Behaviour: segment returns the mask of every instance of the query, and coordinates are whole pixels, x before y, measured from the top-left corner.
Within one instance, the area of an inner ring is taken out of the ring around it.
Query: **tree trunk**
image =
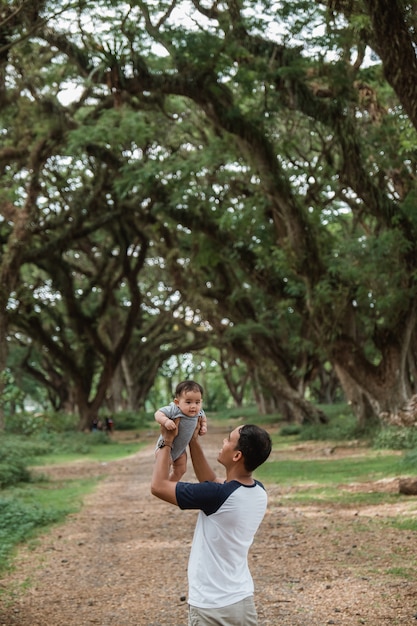
[[[410,31],[414,32],[405,19],[406,5],[392,0],[365,0],[365,6],[370,17],[374,35],[374,45],[383,63],[385,76],[399,98],[404,109],[413,125],[417,130],[417,61],[415,51],[415,43],[410,35]]]
[[[263,394],[261,385],[259,379],[258,369],[255,366],[252,370],[251,380],[252,378],[252,386],[255,402],[257,406],[258,411],[260,415],[266,415],[266,410],[265,399]]]
[[[110,412],[114,414],[120,411],[127,410],[131,410],[132,407],[129,404],[131,381],[126,376],[126,370],[124,366],[125,357],[122,357],[121,362],[116,369],[113,377],[110,383],[109,388],[106,393],[105,403]]]
[[[349,374],[344,368],[336,363],[334,366],[335,371],[345,395],[346,399],[351,407],[357,419],[360,430],[365,430],[370,425],[374,424],[377,420],[376,413],[378,409],[376,404],[372,407],[372,401],[361,387]]]
[[[408,400],[407,385],[403,384],[407,376],[404,366],[405,360],[398,346],[386,345],[381,363],[376,367],[363,359],[360,354],[355,353],[350,345],[339,342],[336,353],[334,366],[344,391],[348,400],[351,404],[359,423],[363,427],[373,422],[387,419],[392,415],[396,415]]]
[[[78,430],[82,432],[92,430],[93,425],[95,421],[98,417],[98,410],[90,404],[85,402],[77,401],[77,406],[79,414]]]
[[[404,478],[399,480],[399,493],[406,495],[417,495],[417,479],[413,478]]]
[[[5,427],[4,404],[5,375],[7,365],[8,345],[7,347],[8,324],[8,317],[7,308],[10,295],[15,288],[18,279],[20,266],[25,245],[29,235],[29,229],[27,225],[30,215],[30,209],[36,192],[37,186],[36,176],[34,175],[27,189],[27,198],[24,206],[17,210],[11,205],[7,207],[11,214],[10,216],[14,223],[13,227],[8,237],[7,243],[2,247],[2,256],[0,266],[0,431],[3,431]]]
[[[232,396],[234,403],[236,407],[241,407],[243,402],[243,398],[247,382],[249,378],[249,374],[248,372],[237,382],[234,381],[232,376],[227,373],[228,372],[223,371],[223,377],[229,391]]]
[[[327,423],[328,420],[325,414],[302,396],[298,391],[291,386],[279,370],[272,368],[262,372],[262,387],[274,400],[276,406],[280,406],[285,405],[285,413],[290,421],[301,424],[304,423]]]
[[[396,413],[386,414],[382,413],[381,417],[387,424],[403,427],[415,427],[417,424],[417,395],[413,395],[408,401],[405,406],[401,407]]]

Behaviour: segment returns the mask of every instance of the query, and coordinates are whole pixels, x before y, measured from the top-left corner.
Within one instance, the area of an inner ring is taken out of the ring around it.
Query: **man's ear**
[[[233,461],[239,461],[242,457],[242,451],[238,450],[236,450],[233,456]]]

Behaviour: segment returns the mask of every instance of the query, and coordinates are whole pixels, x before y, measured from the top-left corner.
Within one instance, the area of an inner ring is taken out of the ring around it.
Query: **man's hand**
[[[201,417],[199,417],[197,421],[196,427],[190,441],[191,444],[194,441],[196,441],[200,433],[201,425]]]
[[[199,419],[200,426],[199,431],[199,435],[201,436],[206,434],[207,432],[207,421],[206,417],[201,416]]]

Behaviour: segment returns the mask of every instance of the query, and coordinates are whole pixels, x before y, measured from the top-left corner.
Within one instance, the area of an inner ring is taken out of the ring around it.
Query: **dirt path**
[[[104,475],[95,492],[86,498],[83,509],[40,540],[34,549],[23,548],[19,553],[15,571],[0,582],[9,591],[1,596],[0,626],[185,626],[187,619],[187,589],[186,570],[196,513],[181,511],[152,497],[149,491],[149,482],[152,469],[154,438],[147,448],[129,458],[106,465],[81,463],[54,469],[54,476],[70,473],[74,476]],[[255,583],[260,626],[324,626],[328,624],[343,626],[365,624],[369,626],[417,625],[417,548],[416,533],[392,529],[388,522],[391,515],[415,516],[416,499],[404,499],[395,508],[386,504],[343,509],[327,505],[305,506],[287,501],[285,492],[274,486],[269,488],[268,512],[251,550],[250,561]],[[206,436],[204,446],[217,472],[222,470],[214,461],[223,434],[216,432]],[[391,483],[376,483],[359,489],[388,491],[396,487]],[[186,478],[194,480],[190,470]],[[327,453],[315,450],[316,455]]]

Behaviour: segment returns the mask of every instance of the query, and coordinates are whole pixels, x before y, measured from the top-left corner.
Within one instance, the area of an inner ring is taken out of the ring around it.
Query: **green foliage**
[[[29,459],[33,457],[47,453],[50,448],[50,443],[42,436],[29,437],[20,435],[3,435],[2,438],[1,449],[1,453],[7,455],[9,454],[18,456]]]
[[[91,433],[72,432],[58,433],[51,432],[47,433],[43,433],[38,436],[38,440],[46,444],[42,453],[36,455],[37,457],[54,454],[86,455],[90,454],[93,448],[97,446],[107,445],[111,445],[112,441],[106,432],[98,431]]]
[[[82,496],[94,486],[95,481],[71,481],[66,484],[59,483],[53,484],[43,478],[34,480],[27,469],[27,465],[61,463],[79,459],[81,455],[103,463],[137,452],[141,442],[136,440],[125,443],[119,443],[103,432],[89,433],[59,433],[43,432],[30,438],[22,436],[4,436],[0,450],[0,487],[4,491],[0,501],[0,571],[8,566],[9,560],[16,545],[29,539],[47,526],[64,520],[68,514],[79,508]]]
[[[113,416],[114,424],[114,428],[119,431],[138,430],[145,428],[149,423],[153,421],[153,416],[151,416],[144,411],[129,411],[125,410],[119,412]],[[103,413],[103,420],[105,417],[105,413]]]
[[[40,506],[35,502],[26,503],[7,497],[0,497],[0,569],[5,566],[6,561],[15,545],[31,537],[39,529],[63,519],[66,512],[58,511],[51,508],[48,510]]]
[[[113,109],[101,111],[100,114],[89,119],[91,111],[86,110],[84,114],[85,118],[80,126],[69,134],[69,143],[68,147],[71,152],[82,153],[89,144],[109,149],[110,145],[113,151],[121,153],[124,150],[134,150],[138,146],[151,140],[151,127],[146,115],[125,108],[123,109]]]
[[[266,426],[270,425],[274,425],[282,421],[282,417],[276,413],[265,415],[260,414],[257,408],[253,406],[244,406],[240,407],[226,407],[219,412],[213,411],[208,412],[210,421],[214,421],[223,424],[226,422],[236,423],[234,422],[258,424]]]
[[[287,424],[280,429],[279,433],[281,437],[296,436],[301,434],[302,430],[302,426],[298,424]]]
[[[265,373],[277,368],[292,388],[301,387],[311,362],[328,361],[341,338],[347,337],[353,346],[343,357],[375,365],[406,340],[404,319],[412,316],[416,273],[416,139],[413,121],[404,113],[410,89],[396,94],[385,78],[382,54],[391,41],[380,41],[367,10],[357,3],[341,3],[283,2],[233,3],[233,9],[208,11],[201,3],[177,2],[130,3],[128,11],[115,0],[63,5],[58,17],[51,2],[42,6],[42,23],[49,25],[29,31],[20,11],[5,15],[11,47],[6,51],[9,77],[2,100],[3,140],[2,204],[9,213],[1,224],[3,260],[7,255],[14,214],[28,215],[19,257],[2,274],[17,276],[10,284],[10,341],[18,354],[12,365],[15,376],[4,397],[10,415],[29,395],[38,404],[64,405],[67,398],[86,396],[83,404],[110,384],[100,376],[118,365],[129,334],[136,330],[143,349],[163,309],[185,319],[190,312],[209,328],[212,339],[247,354],[251,366],[262,363]],[[169,357],[184,350],[186,331],[166,340],[161,329],[151,353]],[[50,429],[41,417],[13,418],[8,423],[9,432],[32,434]],[[398,8],[398,24],[415,37],[407,7]],[[35,172],[38,183],[27,197],[28,172]],[[70,104],[63,97],[70,85],[79,88]],[[120,416],[119,428],[134,426],[136,419]],[[130,304],[141,301],[141,310],[129,321]],[[391,74],[405,72],[412,81],[414,68],[398,66]],[[33,373],[31,389],[21,373]],[[224,332],[224,320],[229,319],[230,342]],[[118,351],[114,349],[120,335],[126,339]]]
[[[34,537],[50,525],[64,521],[67,515],[79,509],[83,496],[95,486],[96,480],[71,481],[71,483],[52,486],[48,483],[42,482],[33,483],[29,486],[7,489],[0,499],[0,572],[8,567],[14,550],[17,545]]]
[[[404,456],[402,460],[402,463],[405,468],[411,470],[415,471],[417,468],[417,445],[415,445],[415,447],[407,452]]]
[[[108,461],[135,453],[141,445],[139,438],[130,439],[125,442],[116,440],[105,432],[97,431],[90,433],[80,433],[68,434],[64,437],[55,437],[49,440],[50,444],[49,451],[33,458],[33,465],[39,465],[58,463],[65,463],[82,458],[101,462]]]
[[[221,411],[223,407],[227,406],[227,404],[230,398],[230,394],[222,381],[219,378],[216,382],[215,378],[207,390],[204,399],[204,407],[206,411],[212,412],[216,412]]]
[[[30,473],[26,467],[24,461],[15,457],[10,457],[0,463],[0,487],[1,489],[6,487],[20,483],[20,482],[29,481],[30,477]]]
[[[6,420],[6,432],[11,434],[27,436],[29,435],[36,436],[38,441],[48,442],[57,444],[58,441],[65,442],[65,435],[73,434],[70,440],[74,441],[78,435],[82,441],[84,439],[82,434],[77,435],[76,432],[78,427],[79,419],[78,415],[54,411],[44,411],[33,413],[14,413],[8,416]],[[144,428],[151,418],[143,411],[121,411],[113,418],[115,423],[114,427],[121,431],[131,430]],[[108,435],[103,431],[98,432],[102,435],[102,442],[108,443]],[[104,410],[101,415],[102,422],[108,413]]]
[[[3,402],[4,410],[6,414],[12,412],[12,407],[17,407],[21,408],[24,400],[25,394],[20,385],[17,384],[9,368],[7,368],[3,373],[4,383],[3,398]]]
[[[30,479],[30,473],[27,467],[29,456],[27,455],[34,451],[34,447],[21,445],[21,442],[11,441],[3,441],[0,450],[0,490],[15,484],[22,482],[28,482]]]
[[[43,427],[41,430],[45,432],[60,433],[68,433],[73,432],[77,429],[79,418],[77,415],[60,411],[45,411],[43,414]]]
[[[7,415],[6,424],[6,432],[15,434],[26,435],[31,435],[46,430],[46,422],[44,414],[32,413],[25,413],[15,412],[8,416]]]
[[[387,427],[380,428],[373,438],[373,446],[377,449],[411,450],[412,449],[417,448],[417,428],[410,428],[394,426],[389,426]]]
[[[39,411],[35,412],[27,412],[23,413],[17,412],[7,416],[6,423],[6,432],[19,435],[45,435],[49,433],[63,433],[76,431],[79,420],[78,416],[74,414],[67,414],[63,412],[53,411]]]
[[[303,441],[311,440],[334,441],[344,441],[357,438],[364,435],[358,431],[358,424],[355,417],[347,406],[344,404],[342,405],[320,405],[320,407],[329,418],[328,424],[304,424],[301,428],[299,435],[299,439]]]

